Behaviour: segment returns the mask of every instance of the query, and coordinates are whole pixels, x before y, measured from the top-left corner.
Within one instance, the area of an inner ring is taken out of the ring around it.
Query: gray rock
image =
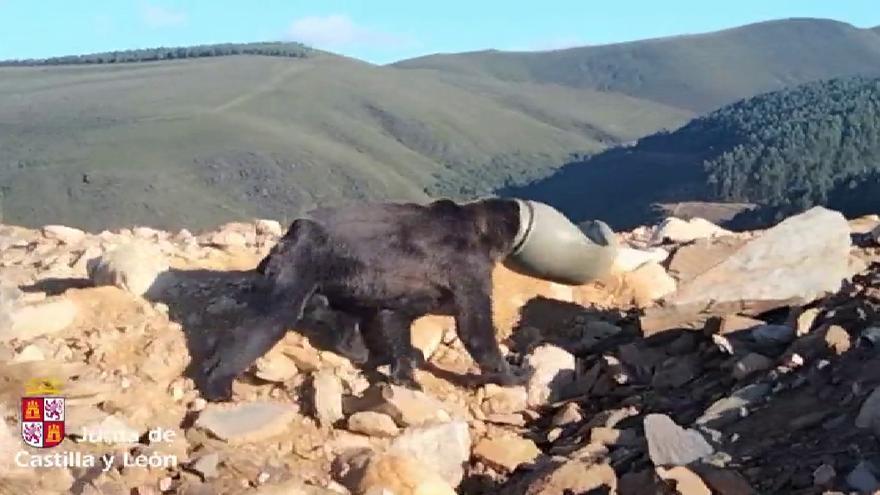
[[[262,440],[283,432],[296,415],[295,409],[288,404],[269,402],[253,402],[234,405],[230,407],[219,404],[210,404],[198,417],[195,426],[207,430],[219,438],[230,443],[244,443]]]
[[[787,325],[774,325],[768,324],[754,328],[751,332],[751,336],[755,343],[764,346],[775,346],[789,343],[795,339],[795,329]]]
[[[705,425],[714,428],[719,428],[734,422],[741,418],[743,409],[755,403],[769,394],[771,388],[769,384],[752,384],[738,390],[728,397],[723,398],[716,401],[696,420],[697,425]]]
[[[773,360],[759,353],[750,353],[735,363],[732,374],[735,379],[740,380],[744,379],[750,376],[754,373],[771,369],[775,364]]]
[[[707,239],[701,239],[676,249],[671,259],[668,263],[669,273],[681,284],[691,281],[697,276],[713,267],[732,255],[748,241],[744,239],[728,236]]]
[[[521,386],[509,387],[503,387],[493,384],[487,384],[484,388],[485,397],[481,405],[482,411],[487,414],[510,414],[520,412],[526,409],[528,397],[525,387]]]
[[[527,356],[526,363],[533,371],[527,383],[528,405],[533,408],[556,400],[560,391],[574,379],[576,366],[575,357],[563,349],[549,344],[545,344],[534,349],[531,354]]]
[[[313,389],[314,407],[317,418],[322,426],[329,427],[344,417],[342,402],[343,388],[339,378],[331,372],[326,370],[322,370],[317,372],[314,376],[313,381]]]
[[[691,429],[686,430],[678,425],[668,416],[660,414],[648,414],[644,420],[644,427],[650,457],[655,466],[682,466],[712,454],[714,450],[699,432]]]
[[[348,428],[350,431],[376,437],[393,437],[399,433],[399,429],[392,418],[385,414],[369,411],[363,411],[352,414],[347,421]]]
[[[826,486],[831,484],[836,476],[837,475],[834,467],[828,464],[822,464],[813,471],[813,481],[815,486]]]
[[[361,401],[360,407],[356,407],[357,410],[369,410],[386,414],[393,418],[400,427],[415,426],[432,423],[449,421],[451,417],[444,404],[436,399],[421,392],[393,385],[380,384],[364,393],[364,397]]]
[[[826,293],[838,291],[843,280],[851,276],[849,258],[851,243],[848,224],[841,213],[815,206],[806,212],[789,218],[750,241],[721,263],[699,275],[692,281],[681,287],[668,302],[678,305],[711,301],[718,303],[748,301],[787,301],[794,300],[807,303]]]
[[[89,277],[95,285],[113,285],[139,296],[162,289],[157,282],[158,277],[169,268],[168,262],[159,250],[152,245],[142,241],[135,241],[120,246],[89,262],[87,266]]]
[[[852,488],[862,493],[872,493],[880,488],[880,483],[875,476],[873,466],[869,463],[865,461],[860,461],[855,467],[846,477],[847,484]]]
[[[298,369],[294,361],[282,353],[270,351],[270,352],[256,361],[256,376],[267,381],[282,383],[292,378],[298,373]]]
[[[817,206],[801,214],[789,218],[735,249],[718,263],[708,264],[690,280],[680,284],[677,291],[666,298],[662,308],[647,313],[642,319],[643,332],[648,334],[691,323],[698,326],[712,316],[734,313],[755,314],[792,304],[806,304],[826,294],[835,292],[855,273],[850,254],[851,241],[848,224],[840,213]]]
[[[408,456],[430,467],[439,474],[452,486],[456,486],[461,482],[464,472],[463,467],[471,455],[472,444],[467,423],[459,420],[446,423],[408,428],[393,441],[389,449],[390,453]]]

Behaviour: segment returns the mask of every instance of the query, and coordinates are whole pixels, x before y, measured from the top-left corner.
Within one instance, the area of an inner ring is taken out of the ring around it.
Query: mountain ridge
[[[460,196],[489,193],[495,186],[540,178],[577,154],[589,154],[662,127],[679,125],[691,117],[687,112],[630,97],[569,88],[547,88],[530,83],[514,84],[465,77],[437,78],[411,71],[390,70],[352,59],[321,55],[305,58],[241,56],[126,64],[0,68],[0,121],[4,131],[0,143],[0,187],[4,192],[2,208],[8,220],[30,224],[58,222],[89,228],[124,225],[133,221],[158,226],[207,226],[244,216],[294,216],[315,205],[365,199],[426,200],[433,195]],[[205,79],[217,81],[206,89]]]
[[[504,80],[528,80],[619,92],[702,113],[745,97],[791,85],[834,76],[862,74],[880,74],[880,40],[873,31],[834,20],[806,18],[794,18],[762,22],[713,32],[539,52],[471,52],[447,55],[432,55],[396,62],[394,66],[407,69],[428,69],[446,72],[480,74]]]
[[[299,58],[236,55],[130,63],[0,68],[0,207],[7,220],[29,225],[63,223],[92,229],[138,223],[160,227],[206,227],[247,217],[291,218],[314,206],[365,200],[427,201],[436,197],[468,199],[547,178],[563,165],[663,130],[673,131],[716,102],[758,94],[770,87],[793,85],[806,80],[880,70],[880,36],[836,21],[776,21],[711,35],[725,43],[706,43],[700,34],[637,43],[641,50],[626,55],[632,43],[619,45],[589,65],[548,52],[528,55],[541,60],[542,79],[523,77],[518,81],[483,73],[378,65],[321,51]],[[776,38],[785,49],[750,64],[729,64],[765,52]],[[574,67],[572,77],[585,74],[595,79],[572,85],[552,79]],[[807,47],[792,56],[789,48],[803,39]]]

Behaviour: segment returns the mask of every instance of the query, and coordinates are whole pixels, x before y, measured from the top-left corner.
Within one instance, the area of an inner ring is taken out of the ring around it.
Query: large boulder
[[[680,285],[677,290],[662,300],[662,307],[647,312],[642,321],[643,331],[648,334],[674,327],[687,319],[694,321],[712,316],[736,313],[752,315],[788,305],[802,305],[840,289],[842,283],[855,273],[850,254],[851,243],[849,226],[841,213],[816,206],[806,212],[789,218],[755,238],[731,250],[730,254],[716,263],[707,264],[702,271]]]
[[[678,305],[716,301],[720,303],[739,303],[747,301],[777,302],[794,301],[804,305],[825,294],[837,291],[843,281],[851,276],[849,257],[851,244],[848,224],[842,214],[818,206],[805,213],[789,218],[748,243],[718,265],[704,272],[682,287],[666,301]]]
[[[669,274],[682,284],[686,283],[730,257],[739,249],[747,243],[747,239],[730,236],[716,238],[700,239],[692,243],[679,247],[674,253],[668,263]]]

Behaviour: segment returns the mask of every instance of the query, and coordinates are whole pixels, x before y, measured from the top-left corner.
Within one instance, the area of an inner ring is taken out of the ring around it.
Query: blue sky
[[[722,2],[701,0],[544,0],[539,2],[482,0],[444,0],[432,2],[413,0],[317,0],[312,2],[272,0],[0,0],[0,59],[42,57],[144,47],[290,39],[380,64],[429,53],[466,51],[490,48],[509,50],[532,50],[599,44],[670,35],[705,32],[763,20],[791,17],[816,17],[836,19],[862,27],[880,26],[880,0],[743,0]]]

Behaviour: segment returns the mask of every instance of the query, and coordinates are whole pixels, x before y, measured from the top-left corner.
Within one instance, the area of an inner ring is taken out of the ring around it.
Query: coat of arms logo
[[[49,379],[33,379],[25,385],[25,396],[21,398],[21,435],[24,442],[29,446],[41,448],[48,448],[56,446],[63,441],[65,433],[65,398],[60,396],[60,384],[57,380]]]

